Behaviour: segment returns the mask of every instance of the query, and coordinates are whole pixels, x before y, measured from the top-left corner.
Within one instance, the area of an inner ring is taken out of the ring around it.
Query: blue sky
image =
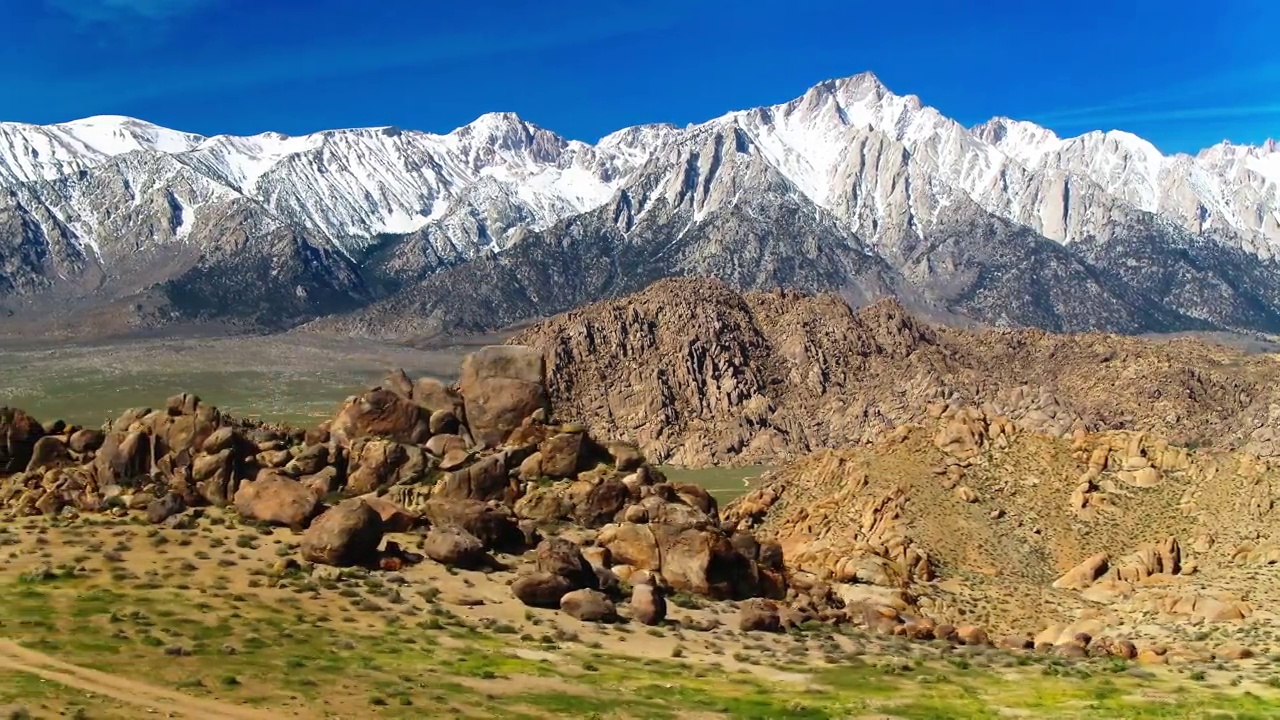
[[[591,140],[626,125],[660,120],[680,124],[708,119],[732,109],[785,101],[824,79],[872,70],[896,93],[912,95],[969,125],[999,114],[1038,121],[1065,135],[1096,129],[1125,129],[1147,137],[1166,151],[1192,151],[1225,138],[1250,144],[1280,135],[1280,6],[1271,0],[1007,1],[697,0],[491,0],[451,3],[420,0],[0,0],[0,119],[44,123],[98,114],[123,114],[202,134],[278,131],[294,134],[335,127],[391,124],[443,133],[487,111],[508,110],[570,137]]]

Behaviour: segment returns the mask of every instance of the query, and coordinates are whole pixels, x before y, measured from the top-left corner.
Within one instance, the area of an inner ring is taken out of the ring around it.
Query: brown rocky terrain
[[[297,611],[281,638],[311,637],[321,615],[347,629],[359,622],[384,645],[409,642],[401,618],[419,618],[425,631],[456,621],[462,634],[448,638],[460,669],[482,661],[494,633],[544,645],[590,632],[592,647],[644,660],[685,657],[718,670],[760,675],[771,682],[808,682],[790,668],[837,664],[871,651],[921,666],[932,656],[963,670],[973,660],[1012,667],[1041,661],[1054,674],[1069,660],[1119,673],[1131,661],[1234,672],[1223,661],[1253,661],[1280,650],[1274,631],[1272,565],[1280,556],[1273,496],[1280,474],[1254,452],[1181,448],[1148,434],[1123,431],[1044,433],[1035,415],[1017,421],[966,405],[931,403],[919,424],[900,426],[876,441],[847,450],[818,452],[772,475],[724,510],[703,487],[669,481],[634,443],[607,439],[553,413],[543,355],[528,346],[488,346],[466,357],[456,384],[393,371],[381,385],[346,400],[331,420],[306,429],[233,419],[192,395],[172,396],[163,409],[134,408],[100,429],[41,423],[19,409],[0,409],[0,545],[16,547],[0,560],[0,580],[17,560],[19,590],[0,589],[19,621],[0,620],[0,666],[130,704],[172,702],[186,716],[271,717],[70,663],[5,637],[101,614],[114,644],[133,638],[120,624],[141,612],[121,603],[123,589],[225,593],[244,624],[245,593],[262,593],[260,615],[289,597]],[[203,632],[164,628],[170,638],[197,637],[195,648],[151,636],[143,624],[138,641],[174,658],[210,657]],[[61,596],[67,611],[52,612],[39,585],[82,582],[109,573],[112,583]],[[804,689],[832,709],[847,701],[832,678]],[[338,694],[346,717],[364,716],[349,700],[364,688],[344,682]],[[228,575],[230,566],[266,561],[270,569]],[[517,658],[548,660],[560,655],[519,647]],[[277,700],[309,717],[295,693]],[[251,632],[236,641],[255,651],[264,643]],[[653,705],[643,715],[661,716],[672,707]],[[520,683],[546,678],[531,669]],[[344,672],[379,670],[377,662]],[[1248,690],[1264,692],[1260,674]],[[894,346],[883,334],[874,347]]]
[[[650,459],[684,465],[768,463],[823,448],[840,448],[872,440],[902,424],[925,420],[928,405],[941,402],[982,408],[988,415],[1008,417],[1024,428],[1066,438],[1076,431],[1140,430],[1182,445],[1248,449],[1263,456],[1275,455],[1280,412],[1280,365],[1272,356],[1254,355],[1191,338],[1158,341],[1106,334],[1055,334],[1033,329],[954,329],[923,323],[893,301],[883,301],[855,311],[836,295],[806,295],[790,291],[739,293],[712,279],[661,280],[640,293],[562,314],[522,331],[510,342],[542,349],[547,361],[551,401],[558,414],[579,418],[591,432],[611,434],[637,443]]]
[[[935,624],[949,635],[965,623],[1007,636],[999,641],[1008,646],[1054,645],[1059,652],[1080,653],[1123,640],[1159,654],[1211,653],[1213,643],[1260,652],[1274,644],[1275,564],[1280,558],[1275,495],[1280,473],[1273,461],[1244,451],[1190,450],[1138,431],[1075,432],[1067,439],[1027,430],[1012,421],[974,409],[937,404],[923,424],[901,426],[879,442],[853,449],[819,452],[772,474],[757,488],[726,509],[726,518],[781,546],[788,571],[810,573],[829,583],[849,606],[871,604],[888,627],[902,633],[933,637]]]

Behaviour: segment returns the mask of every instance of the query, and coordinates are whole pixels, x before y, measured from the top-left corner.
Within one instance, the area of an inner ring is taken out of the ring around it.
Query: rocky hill
[[[780,470],[726,510],[727,517],[780,544],[790,566],[834,581],[849,603],[860,599],[880,604],[888,613],[925,615],[943,624],[975,623],[1001,632],[1034,626],[1037,642],[1075,653],[1079,634],[1186,643],[1197,624],[1221,636],[1248,637],[1271,620],[1275,601],[1271,566],[1280,551],[1273,494],[1280,475],[1275,463],[1246,452],[1187,450],[1145,433],[1118,431],[1091,433],[1079,429],[1066,439],[1028,431],[1009,419],[954,405],[924,424],[901,426],[881,442],[859,448],[818,452]]]
[[[581,419],[594,432],[609,431],[639,444],[651,458],[677,464],[766,463],[821,448],[837,448],[871,440],[899,425],[935,416],[947,404],[968,404],[1016,421],[1023,427],[1063,438],[1078,430],[1142,429],[1181,444],[1247,448],[1267,456],[1276,451],[1276,427],[1280,420],[1280,365],[1270,356],[1252,355],[1195,339],[1156,341],[1106,334],[1054,334],[1038,330],[963,330],[927,324],[890,299],[855,311],[840,296],[786,291],[740,293],[712,279],[663,280],[634,295],[571,311],[523,330],[511,342],[541,348],[549,367],[551,397],[558,412]]]

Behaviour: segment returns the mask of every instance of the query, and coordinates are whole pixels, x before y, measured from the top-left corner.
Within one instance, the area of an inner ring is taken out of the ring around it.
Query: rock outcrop
[[[1068,438],[1075,430],[1145,430],[1174,444],[1245,447],[1262,456],[1280,456],[1280,364],[1194,339],[1157,341],[1101,334],[1062,335],[1027,329],[966,330],[931,326],[891,300],[855,310],[837,295],[806,295],[791,291],[740,293],[715,280],[669,278],[632,295],[564,313],[522,330],[511,342],[540,349],[546,358],[550,399],[558,415],[579,419],[593,435],[634,441],[650,460],[684,465],[772,463],[820,449],[836,449],[873,440],[903,424],[927,421],[931,403],[965,405],[1015,421],[1024,429]],[[1129,485],[1159,483],[1160,469],[1134,466],[1123,479]]]

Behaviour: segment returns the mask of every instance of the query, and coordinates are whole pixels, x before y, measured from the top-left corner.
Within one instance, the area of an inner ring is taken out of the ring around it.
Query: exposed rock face
[[[546,357],[550,394],[557,414],[580,419],[593,435],[617,434],[638,444],[651,460],[693,465],[712,463],[770,463],[816,449],[841,447],[874,439],[902,424],[928,420],[931,404],[967,404],[1013,420],[1025,428],[1065,437],[1077,429],[1143,429],[1175,442],[1237,446],[1247,443],[1263,454],[1280,454],[1280,365],[1192,339],[1157,342],[1097,334],[1057,336],[1036,330],[963,330],[929,326],[890,300],[855,311],[835,295],[806,296],[795,292],[739,293],[714,280],[664,280],[626,298],[606,301],[557,316],[525,330],[510,342],[541,348]],[[1125,482],[1136,485],[1159,482],[1159,472],[1134,467]]]
[[[724,511],[723,518],[755,535],[733,544],[748,557],[750,541],[777,541],[792,590],[800,592],[810,578],[830,586],[844,600],[844,609],[868,626],[916,637],[945,637],[957,642],[986,642],[988,631],[1044,629],[1037,641],[1061,654],[1134,656],[1132,637],[1142,637],[1154,617],[1165,623],[1245,623],[1258,612],[1247,594],[1257,585],[1249,566],[1275,557],[1273,535],[1277,509],[1269,494],[1280,480],[1280,464],[1246,452],[1187,451],[1146,433],[1077,431],[1065,438],[1033,431],[1008,418],[962,406],[941,406],[921,425],[904,425],[876,443],[841,451],[817,453],[775,473]],[[615,536],[601,535],[615,556],[643,563],[648,538],[630,529]],[[1129,477],[1146,468],[1162,474],[1161,484],[1133,484]],[[1002,610],[973,614],[974,597],[1003,604]],[[974,489],[971,498],[956,493],[962,487]],[[768,623],[753,616],[749,624]]]

